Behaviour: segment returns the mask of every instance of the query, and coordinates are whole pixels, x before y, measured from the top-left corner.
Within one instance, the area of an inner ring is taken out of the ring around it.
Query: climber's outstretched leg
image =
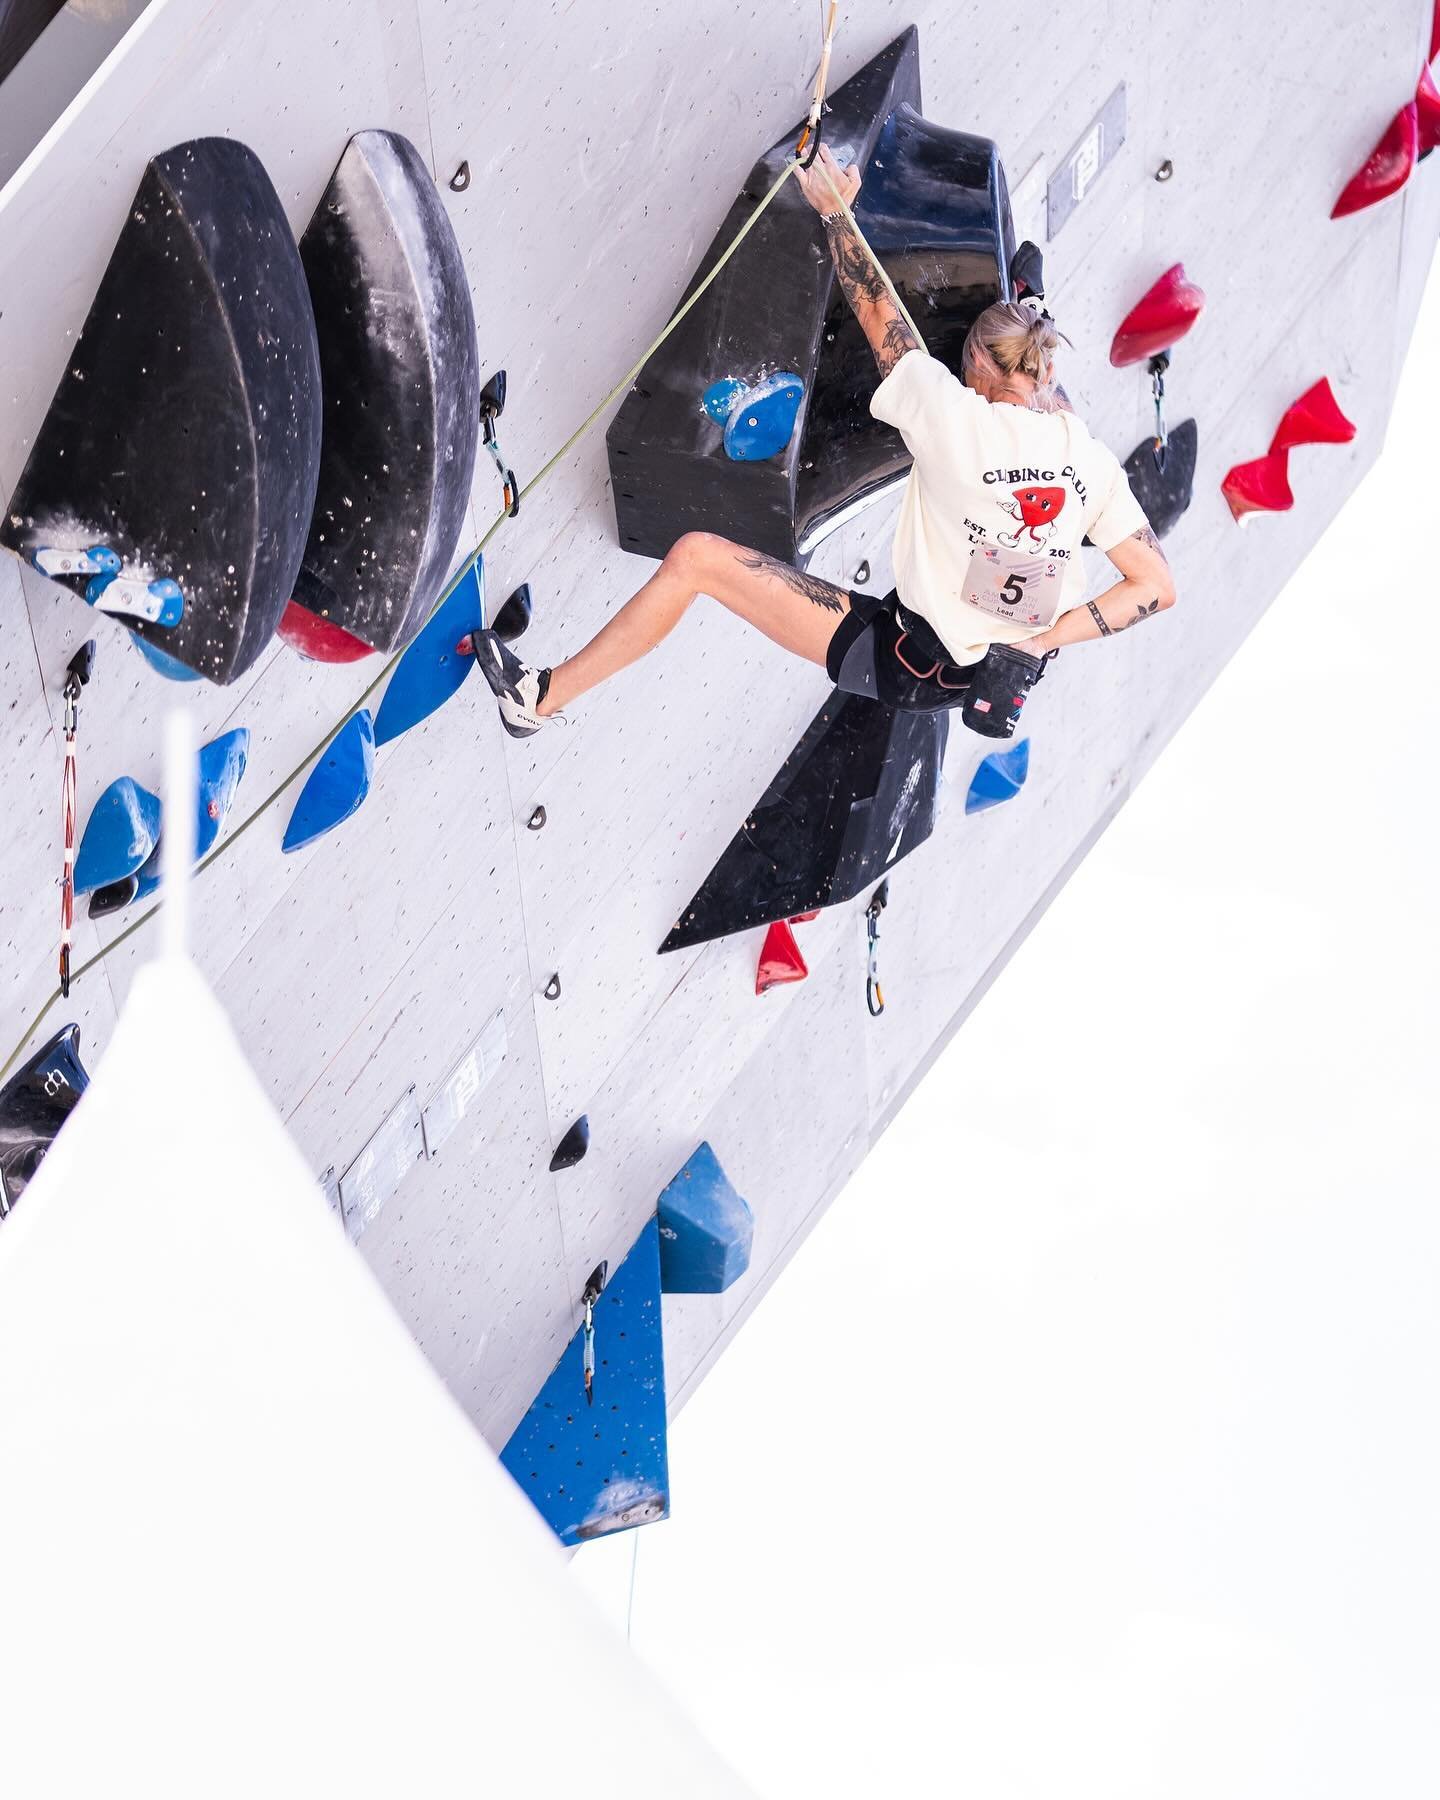
[[[790,652],[824,667],[830,641],[850,607],[846,591],[768,556],[707,533],[690,533],[677,540],[652,577],[577,655],[549,670],[529,668],[490,632],[479,634],[475,646],[483,672],[500,702],[503,721],[513,736],[531,735],[551,715],[640,658],[667,636],[700,593],[708,594]]]

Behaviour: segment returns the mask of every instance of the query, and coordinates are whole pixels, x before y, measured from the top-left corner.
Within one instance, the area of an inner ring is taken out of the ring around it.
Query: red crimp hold
[[[1109,359],[1113,366],[1122,367],[1139,362],[1170,348],[1190,330],[1205,305],[1205,292],[1186,278],[1183,264],[1176,263],[1158,279],[1120,324],[1112,343]]]
[[[767,931],[757,968],[755,991],[758,996],[777,984],[805,980],[809,971],[789,923],[782,920],[771,924]]]
[[[1384,200],[1404,186],[1414,167],[1419,151],[1419,129],[1416,102],[1411,102],[1398,113],[1362,167],[1342,191],[1332,210],[1331,219],[1351,214]]]
[[[352,663],[374,653],[372,647],[341,627],[292,600],[286,606],[276,630],[276,636],[307,659],[330,664]]]
[[[810,922],[819,917],[819,909],[791,916],[788,922],[792,925]]]
[[[1422,68],[1414,103],[1417,119],[1419,157],[1423,158],[1440,143],[1440,96],[1428,66]]]
[[[1270,445],[1270,455],[1301,445],[1349,443],[1356,435],[1356,427],[1341,411],[1327,378],[1322,378],[1286,409]]]
[[[1234,517],[1238,522],[1248,514],[1259,511],[1280,512],[1290,510],[1295,502],[1288,478],[1288,450],[1271,450],[1266,456],[1231,468],[1221,483],[1222,491]]]

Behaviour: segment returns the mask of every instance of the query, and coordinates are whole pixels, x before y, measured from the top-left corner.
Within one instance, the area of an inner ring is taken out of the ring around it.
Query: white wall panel
[[[757,1207],[755,1263],[729,1296],[666,1302],[672,1397],[688,1392],[1053,890],[1316,539],[1376,452],[1440,218],[1440,157],[1421,167],[1403,200],[1332,225],[1333,197],[1413,88],[1422,46],[1413,0],[1282,11],[1224,0],[1183,20],[1155,0],[1097,0],[1067,9],[1062,33],[1037,14],[866,1],[844,8],[834,74],[841,81],[914,19],[929,117],[998,138],[1011,178],[1053,171],[1121,79],[1128,87],[1127,142],[1046,254],[1072,398],[1123,457],[1149,429],[1145,372],[1108,367],[1113,328],[1160,270],[1182,259],[1210,302],[1172,370],[1170,416],[1201,421],[1196,501],[1170,540],[1183,605],[1147,631],[1065,653],[1026,708],[1032,776],[1014,804],[966,819],[963,793],[987,745],[954,725],[938,831],[894,872],[880,948],[888,1011],[875,1021],[864,1010],[864,896],[800,929],[810,980],[755,998],[756,933],[659,959],[656,947],[824,697],[826,683],[702,601],[648,665],[574,709],[574,723],[520,746],[503,736],[478,679],[428,724],[378,753],[375,793],[355,819],[295,858],[278,849],[298,784],[196,886],[198,955],[315,1169],[348,1163],[411,1082],[427,1098],[497,1009],[507,1017],[510,1053],[473,1117],[437,1158],[412,1171],[359,1246],[465,1408],[500,1443],[575,1327],[582,1281],[601,1256],[617,1261],[702,1135]],[[374,125],[406,131],[431,163],[467,258],[483,367],[510,373],[501,443],[526,480],[622,375],[667,317],[756,156],[801,114],[817,51],[815,8],[715,0],[602,9],[460,0],[155,1],[25,169],[0,192],[0,484],[13,486],[149,154],[188,136],[221,131],[252,144],[301,230],[350,133]],[[158,787],[163,709],[189,705],[203,737],[243,723],[253,735],[239,818],[313,748],[380,666],[317,668],[277,646],[229,690],[161,685],[111,623],[7,559],[0,563],[0,697],[9,738],[0,1003],[10,1040],[53,984],[59,817],[58,680],[75,645],[95,634],[102,658],[81,716],[82,810],[120,772]],[[654,567],[615,547],[601,422],[498,532],[485,557],[491,608],[527,579],[536,605],[527,649],[549,662],[580,644]],[[1295,453],[1295,512],[1238,530],[1217,489],[1226,467],[1264,452],[1282,408],[1324,373],[1361,429],[1355,444]],[[813,567],[845,585],[868,559],[873,591],[888,587],[893,499],[836,533]],[[121,946],[73,998],[91,1056],[153,933]],[[555,1140],[584,1111],[593,1147],[575,1170],[548,1172]],[[477,462],[466,548],[496,516],[495,471]],[[77,951],[114,937],[126,917],[90,927],[81,913]],[[1016,1040],[1043,1064],[1044,1020],[1024,1020]],[[463,194],[443,185],[463,158],[472,176]]]

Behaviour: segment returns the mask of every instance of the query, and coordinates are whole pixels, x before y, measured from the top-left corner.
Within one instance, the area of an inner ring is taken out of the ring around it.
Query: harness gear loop
[[[1169,351],[1162,351],[1151,358],[1148,366],[1151,376],[1155,418],[1155,430],[1152,451],[1158,472],[1164,473],[1166,466],[1168,442],[1168,434],[1164,411],[1165,384],[1164,377],[1170,362]]]
[[[867,948],[868,952],[866,992],[867,1007],[872,1017],[879,1017],[886,1007],[878,973],[878,926],[880,914],[888,903],[888,879],[881,883],[872,896],[866,909]]]

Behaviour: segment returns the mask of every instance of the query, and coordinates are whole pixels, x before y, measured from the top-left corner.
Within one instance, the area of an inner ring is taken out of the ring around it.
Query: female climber
[[[1071,413],[1055,386],[1056,328],[1041,309],[1040,252],[1022,245],[1011,272],[1024,299],[993,304],[980,313],[962,347],[963,381],[925,351],[895,306],[835,191],[853,205],[861,179],[822,148],[817,165],[794,176],[824,225],[838,280],[874,353],[880,378],[870,403],[873,416],[898,428],[913,458],[893,542],[896,590],[882,598],[851,592],[717,535],[695,531],[679,538],[647,582],[580,651],[552,668],[529,667],[489,630],[460,646],[474,649],[511,735],[528,737],[574,700],[648,653],[668,635],[700,593],[709,595],[788,651],[822,666],[841,689],[909,710],[961,705],[965,723],[989,736],[1010,736],[1027,693],[1059,648],[1120,633],[1170,607],[1176,597],[1167,562],[1115,456]],[[1086,537],[1108,557],[1122,579],[1087,600],[1079,547]]]

